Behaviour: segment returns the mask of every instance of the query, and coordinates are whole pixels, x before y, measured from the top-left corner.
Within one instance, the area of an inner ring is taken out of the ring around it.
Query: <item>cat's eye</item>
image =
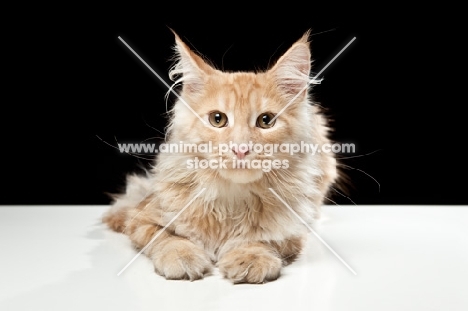
[[[273,119],[275,115],[273,113],[269,112],[265,112],[265,113],[260,114],[258,118],[257,119],[256,126],[261,128],[265,129],[273,127],[276,121],[275,119],[272,123],[271,120]]]
[[[209,114],[209,121],[212,126],[219,128],[227,126],[228,119],[226,115],[226,114],[223,113],[218,111],[214,111]]]

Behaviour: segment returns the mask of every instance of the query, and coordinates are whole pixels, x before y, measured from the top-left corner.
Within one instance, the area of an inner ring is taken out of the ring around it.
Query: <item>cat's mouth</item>
[[[248,183],[256,181],[262,177],[263,173],[261,165],[261,161],[255,157],[248,157],[243,159],[231,158],[225,161],[225,166],[218,169],[219,175],[225,179],[229,180],[236,183]]]
[[[248,183],[253,182],[262,178],[263,174],[275,169],[282,168],[283,160],[282,160],[269,156],[260,155],[253,152],[247,154],[242,157],[224,154],[220,155],[212,155],[203,159],[191,166],[191,167],[201,169],[208,169],[217,171],[222,178],[236,183]]]
[[[229,180],[235,183],[248,183],[253,182],[260,179],[263,175],[263,171],[260,169],[238,168],[230,168],[232,169],[219,170],[219,175],[225,179]]]

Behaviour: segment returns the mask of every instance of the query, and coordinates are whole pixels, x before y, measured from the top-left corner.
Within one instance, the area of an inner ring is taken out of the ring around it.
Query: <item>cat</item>
[[[141,250],[153,263],[156,272],[168,279],[200,279],[211,273],[216,265],[223,276],[234,283],[263,283],[275,280],[280,276],[282,267],[293,262],[301,252],[307,235],[307,229],[298,217],[310,224],[319,214],[321,205],[331,185],[335,183],[338,177],[336,159],[331,153],[297,153],[277,152],[272,155],[256,151],[249,146],[243,149],[250,141],[256,144],[288,144],[304,142],[322,145],[330,142],[327,120],[309,94],[311,58],[309,30],[285,52],[270,69],[260,72],[227,72],[217,69],[193,51],[174,33],[176,62],[169,72],[170,79],[182,87],[172,110],[166,136],[166,143],[214,144],[219,145],[230,142],[233,147],[223,153],[195,150],[175,154],[159,153],[150,171],[144,176],[128,175],[125,193],[116,195],[111,207],[102,219],[111,229],[128,235],[136,248]],[[275,169],[232,167],[237,160],[262,161],[279,160]],[[194,167],[194,160],[224,161],[225,167],[209,168]],[[158,238],[145,247],[157,233]]]

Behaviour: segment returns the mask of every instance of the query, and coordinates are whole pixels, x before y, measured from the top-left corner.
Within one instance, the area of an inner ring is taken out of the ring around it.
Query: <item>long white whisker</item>
[[[340,163],[339,165],[342,166],[355,170],[359,171],[366,175],[376,182],[378,184],[379,194],[380,192],[381,185],[380,184],[374,177],[362,170],[352,167],[351,166]]]
[[[153,158],[147,158],[139,156],[137,154],[125,151],[125,149],[123,152],[118,148],[115,146],[114,146],[106,141],[105,141],[97,135],[94,135],[104,143],[113,148],[120,151],[120,152],[125,153],[136,158],[143,159],[149,161],[153,160]]]
[[[338,206],[341,207],[341,205],[340,205],[334,201],[329,198],[325,196],[324,197],[324,198]]]
[[[336,157],[336,158],[341,160],[342,159],[346,159],[357,158],[367,156],[375,153],[382,150],[383,149],[377,149],[379,150],[375,150],[369,153],[368,153],[361,155],[352,156],[346,157]]]
[[[146,120],[144,120],[145,124],[152,129],[156,131],[165,136],[166,134],[163,132],[155,128],[147,123]]]
[[[357,206],[357,204],[349,197],[345,195],[339,191],[335,188],[331,186],[329,187],[334,190],[336,192],[342,196],[346,198],[350,201],[355,205]]]

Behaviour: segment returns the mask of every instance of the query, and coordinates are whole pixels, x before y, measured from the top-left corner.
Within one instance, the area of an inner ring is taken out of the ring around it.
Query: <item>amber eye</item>
[[[260,114],[257,120],[256,126],[264,129],[273,127],[276,121],[277,120],[273,121],[270,125],[270,121],[274,118],[275,115],[274,114],[270,112],[268,112]]]
[[[209,121],[212,126],[219,128],[226,126],[227,126],[228,119],[226,115],[226,114],[223,113],[218,111],[214,111],[209,114]]]

